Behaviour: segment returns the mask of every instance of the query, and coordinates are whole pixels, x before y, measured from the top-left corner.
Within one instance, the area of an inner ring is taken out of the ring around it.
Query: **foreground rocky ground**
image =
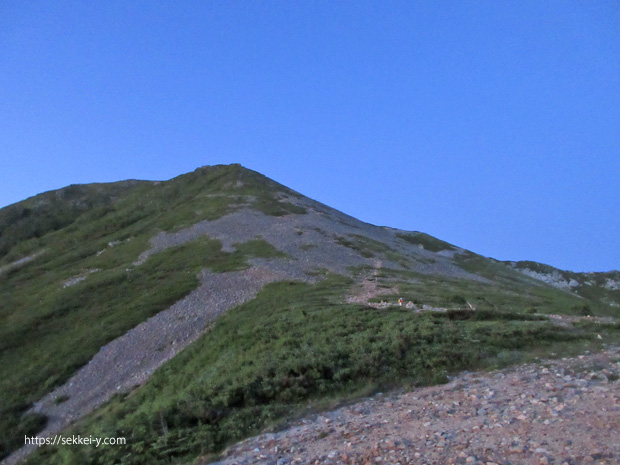
[[[620,347],[608,347],[605,352],[524,365],[490,373],[464,373],[445,385],[423,388],[404,394],[377,395],[370,399],[301,421],[289,429],[252,438],[231,447],[224,453],[217,465],[354,464],[428,464],[541,465],[620,464]]]

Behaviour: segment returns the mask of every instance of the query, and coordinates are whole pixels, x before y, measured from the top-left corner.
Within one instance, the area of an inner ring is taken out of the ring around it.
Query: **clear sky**
[[[481,254],[504,260],[533,260],[576,271],[620,269],[620,3],[616,1],[494,1],[267,1],[42,1],[7,0],[0,2],[0,207],[72,183],[106,182],[130,178],[165,180],[204,165],[238,162],[305,194],[369,223],[425,232]]]

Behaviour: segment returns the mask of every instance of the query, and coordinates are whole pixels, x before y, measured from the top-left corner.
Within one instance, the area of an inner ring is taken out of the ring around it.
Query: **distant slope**
[[[620,271],[581,273],[561,270],[551,266],[529,261],[521,261],[517,262],[505,262],[510,266],[524,274],[557,288],[573,293],[603,307],[609,306],[620,310]]]
[[[40,238],[49,233],[63,228],[74,222],[83,214],[96,209],[104,211],[111,209],[118,198],[139,185],[148,184],[144,181],[123,181],[115,183],[83,185],[73,185],[57,190],[44,193],[0,209],[0,260],[12,251],[13,247],[30,239]],[[20,250],[15,250],[13,256],[17,255]]]
[[[122,422],[111,413],[91,430],[107,430],[116,422],[127,430],[113,432],[131,435],[151,448],[161,440],[161,421],[170,421],[164,430],[193,437],[191,447],[157,445],[159,452],[147,459],[155,464],[197,453],[203,439],[214,452],[228,440],[239,438],[310,399],[350,393],[366,385],[437,382],[452,370],[517,361],[539,350],[597,343],[600,331],[612,337],[614,329],[601,329],[598,322],[557,325],[540,314],[584,315],[617,316],[617,274],[590,276],[570,293],[523,271],[528,267],[491,260],[425,234],[370,225],[308,198],[238,164],[200,168],[165,182],[129,181],[119,183],[76,186],[46,193],[0,210],[0,337],[0,457],[23,445],[23,438],[46,427],[61,428],[112,397],[144,382],[161,365],[154,378],[138,390],[130,407],[119,397],[112,403],[128,416]],[[141,464],[146,459],[134,445],[117,453],[130,454]],[[76,455],[71,463],[96,463],[98,451],[87,456]],[[143,337],[161,344],[144,345],[137,342]],[[76,389],[84,379],[88,376],[89,389]],[[249,362],[260,350],[263,355],[254,364]],[[245,342],[232,348],[230,341],[240,339]],[[166,400],[157,394],[172,389]],[[203,335],[217,317],[213,331]],[[185,366],[204,367],[188,372]],[[174,405],[186,405],[180,413]]]

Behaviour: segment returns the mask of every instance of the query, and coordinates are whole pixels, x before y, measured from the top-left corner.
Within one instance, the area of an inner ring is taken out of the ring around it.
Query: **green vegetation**
[[[448,251],[457,250],[452,245],[446,242],[424,233],[416,232],[412,233],[397,234],[397,237],[411,244],[415,245],[419,245],[423,246],[425,250],[434,252],[438,252],[444,250],[450,250]]]
[[[138,182],[124,181],[119,183],[83,185],[74,185],[55,191],[48,192],[9,206],[0,210],[0,259],[5,256],[17,245],[27,240],[40,238],[49,233],[63,228],[71,224],[83,214],[94,209],[106,210],[113,204],[118,196],[124,194],[137,186]],[[141,182],[142,186],[149,183]]]
[[[385,244],[383,243],[358,234],[350,234],[346,236],[336,236],[336,243],[345,247],[347,247],[358,252],[365,258],[373,258],[380,256],[388,260],[401,263],[401,264],[407,266],[402,256]]]
[[[378,302],[384,300],[395,302],[401,296],[405,302],[410,301],[419,306],[423,305],[445,308],[468,308],[470,303],[478,310],[491,310],[518,313],[525,312],[532,313],[532,309],[540,313],[574,314],[581,315],[584,302],[579,297],[548,286],[525,284],[530,278],[525,277],[523,282],[515,281],[510,270],[506,270],[507,277],[503,277],[499,272],[495,272],[495,280],[487,282],[425,275],[413,272],[382,269],[378,277],[392,286],[398,286],[398,294],[382,295],[371,300]],[[593,314],[598,314],[599,310],[592,310]],[[489,266],[494,267],[493,262]]]
[[[611,301],[620,303],[620,290],[610,290],[603,287],[606,277],[619,276],[617,272],[605,273],[574,273],[557,271],[565,274],[566,279],[578,278],[583,281],[586,276],[592,281],[593,285],[583,284],[568,291],[551,286],[514,270],[503,262],[497,261],[469,252],[455,256],[456,263],[465,270],[487,278],[496,286],[496,292],[507,292],[515,295],[514,302],[531,302],[532,305],[549,307],[548,313],[565,313],[583,315],[583,306],[587,305],[592,315],[618,315],[618,310],[609,305]],[[545,265],[541,265],[538,269],[546,273],[554,269]],[[519,262],[530,264],[531,262]]]
[[[611,303],[620,306],[620,275],[620,271],[582,273],[560,270],[551,266],[530,261],[520,261],[513,264],[517,270],[528,269],[535,272],[552,276],[560,276],[564,281],[576,283],[578,284],[570,289],[571,291],[584,298],[592,302],[596,309],[596,313],[601,314],[606,314],[612,316],[618,312],[610,307]],[[609,281],[617,283],[616,286],[608,286]]]
[[[311,400],[348,398],[378,388],[419,385],[444,381],[449,373],[464,369],[495,367],[526,360],[542,351],[564,353],[593,339],[598,328],[563,329],[536,315],[492,311],[418,314],[399,308],[383,310],[341,303],[343,291],[351,284],[347,278],[333,276],[313,286],[296,282],[273,283],[265,287],[254,300],[228,312],[218,319],[212,330],[156,372],[146,384],[128,396],[117,397],[98,413],[75,427],[75,433],[128,437],[128,446],[95,449],[83,448],[41,449],[30,463],[99,464],[177,463],[191,460],[198,455],[216,453],[229,443],[296,414]],[[618,337],[619,328],[608,329]]]
[[[42,237],[47,233],[61,229],[71,224],[82,214],[96,208],[107,209],[113,204],[117,197],[131,190],[139,184],[149,184],[145,182],[122,181],[118,183],[82,185],[74,185],[55,191],[44,193],[7,207],[0,210],[0,258],[6,255],[15,245],[25,240]]]
[[[536,285],[540,286],[541,282],[511,269],[501,262],[467,251],[466,252],[455,255],[455,261],[458,266],[469,272],[486,278],[490,280],[499,281],[505,284],[518,284]]]
[[[242,257],[251,256],[261,258],[283,258],[287,255],[278,250],[263,239],[254,239],[256,240],[251,240],[244,243],[236,243],[232,245],[237,250],[233,254],[238,254]]]
[[[363,257],[368,258],[372,258],[375,256],[372,249],[370,249],[362,242],[353,238],[349,238],[344,236],[336,236],[336,243],[342,246],[347,247],[360,253]]]

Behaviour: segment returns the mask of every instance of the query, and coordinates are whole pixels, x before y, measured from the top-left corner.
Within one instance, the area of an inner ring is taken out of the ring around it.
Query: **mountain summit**
[[[72,186],[41,194],[0,210],[0,422],[1,453],[9,464],[22,460],[34,447],[22,447],[24,435],[48,436],[67,431],[131,438],[124,447],[95,449],[51,447],[39,449],[33,463],[106,463],[189,463],[200,454],[216,453],[225,445],[299,411],[306,403],[336,396],[345,399],[380,386],[408,386],[441,382],[451,371],[519,362],[543,351],[561,353],[618,339],[620,273],[570,273],[532,262],[498,262],[424,234],[367,224],[304,196],[240,165],[206,166],[165,182],[137,181]]]

